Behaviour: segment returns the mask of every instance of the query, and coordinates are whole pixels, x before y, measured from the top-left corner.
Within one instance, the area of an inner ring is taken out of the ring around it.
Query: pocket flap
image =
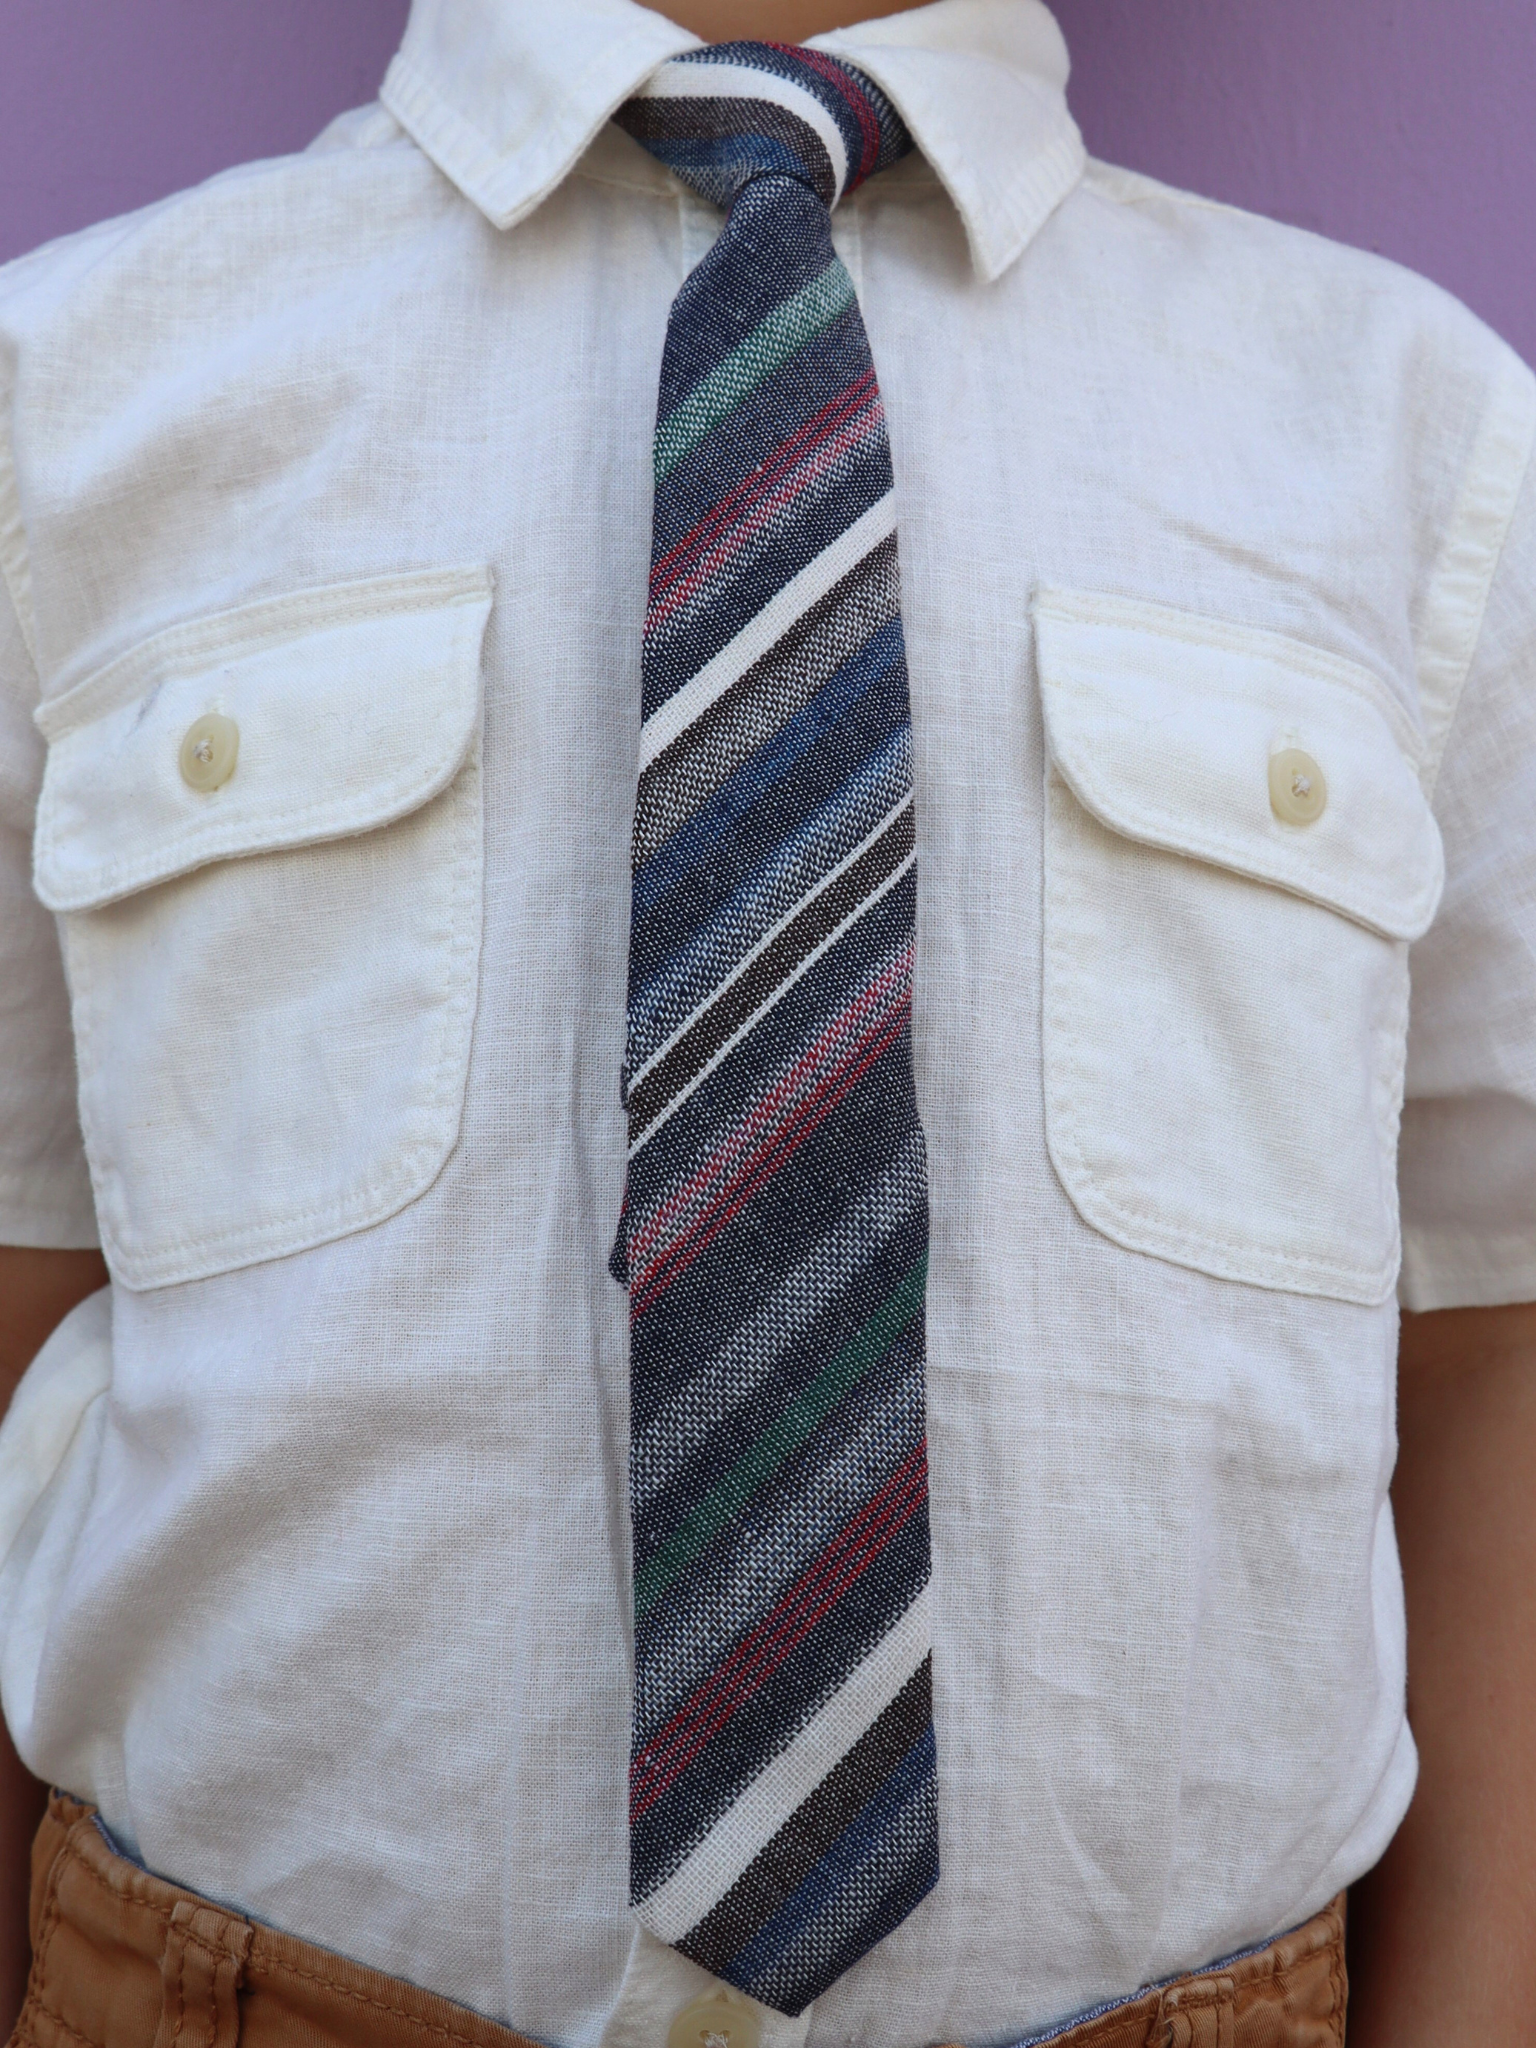
[[[465,758],[478,722],[481,642],[493,595],[489,570],[477,567],[413,573],[329,586],[262,602],[169,628],[42,705],[35,716],[49,744],[35,843],[35,884],[43,904],[58,913],[96,907],[213,861],[358,833],[404,816],[448,786]],[[215,790],[194,789],[181,770],[182,743],[193,723],[213,712],[239,729],[234,772]]]
[[[1041,692],[1051,757],[1078,801],[1103,824],[1123,836],[1254,877],[1330,907],[1390,938],[1413,940],[1429,928],[1445,877],[1440,834],[1416,773],[1420,739],[1399,703],[1369,671],[1288,639],[1131,601],[1048,589],[1034,603]],[[1307,825],[1282,822],[1269,800],[1269,759],[1288,746],[1305,750],[1322,769],[1328,797],[1320,816]]]

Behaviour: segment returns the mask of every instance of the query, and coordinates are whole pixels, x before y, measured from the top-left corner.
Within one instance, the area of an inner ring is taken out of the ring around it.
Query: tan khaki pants
[[[31,1908],[34,1966],[12,2048],[265,2048],[535,2048],[525,2038],[442,1999],[247,1920],[147,1873],[112,1852],[88,1808],[56,1794],[34,1845]],[[1310,1922],[1224,1969],[1179,1979],[1053,2037],[1050,2048],[1342,2048],[1346,1994],[1343,1897]]]

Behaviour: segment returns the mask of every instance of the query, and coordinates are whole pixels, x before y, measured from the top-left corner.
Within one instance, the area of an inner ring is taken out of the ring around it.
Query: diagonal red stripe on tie
[[[748,1149],[758,1144],[764,1131],[832,1061],[833,1057],[892,991],[910,986],[914,948],[909,940],[868,983],[859,989],[753,1106],[748,1115],[684,1181],[668,1193],[647,1220],[635,1223],[627,1240],[631,1262],[642,1266],[656,1244],[690,1207],[706,1201],[711,1185],[733,1169]]]
[[[910,1015],[910,993],[905,993],[860,1039],[850,1054],[803,1099],[774,1135],[719,1194],[713,1204],[641,1276],[631,1295],[631,1323],[685,1272],[762,1186],[766,1185],[899,1037]]]
[[[769,46],[794,57],[832,84],[850,105],[860,126],[862,142],[861,160],[857,171],[850,176],[846,191],[850,191],[870,174],[878,160],[880,144],[879,126],[868,100],[842,66],[822,53],[803,46],[770,43]]]
[[[651,569],[650,592],[652,603],[662,596],[690,561],[734,519],[738,512],[779,479],[797,458],[819,443],[855,412],[865,397],[874,393],[875,374],[872,368],[838,393],[814,416],[779,444],[768,457],[711,507]]]
[[[635,1758],[630,1771],[630,1819],[632,1824],[672,1785],[703,1748],[767,1680],[879,1556],[928,1497],[925,1439],[835,1537],[801,1577]]]
[[[838,465],[838,461],[877,431],[883,432],[885,417],[883,402],[876,391],[860,409],[770,492],[757,501],[747,516],[728,529],[715,546],[648,611],[644,630],[648,637],[712,581],[741,550],[812,485]]]

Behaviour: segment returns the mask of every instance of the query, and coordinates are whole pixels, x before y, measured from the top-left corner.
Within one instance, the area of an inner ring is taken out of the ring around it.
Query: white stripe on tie
[[[910,790],[872,829],[863,840],[805,890],[703,998],[629,1080],[630,1091],[636,1089],[694,1025],[816,898],[823,894],[875,844],[914,800]]]
[[[778,591],[720,652],[661,704],[642,726],[638,767],[641,773],[788,632],[795,622],[896,528],[895,492],[888,492]]]
[[[915,864],[915,850],[901,861],[837,926],[806,954],[755,1010],[715,1051],[705,1064],[665,1104],[629,1148],[628,1157],[632,1161],[739,1045],[837,943],[900,883]]]
[[[847,188],[849,167],[846,144],[840,127],[817,96],[788,78],[752,66],[727,62],[671,60],[665,61],[635,95],[639,98],[662,100],[721,97],[768,101],[795,115],[814,131],[827,151],[835,179],[835,201]]]
[[[721,1900],[790,1817],[895,1698],[929,1653],[932,1638],[927,1585],[821,1710],[735,1800],[683,1864],[636,1908],[637,1916],[662,1942],[675,1943]]]

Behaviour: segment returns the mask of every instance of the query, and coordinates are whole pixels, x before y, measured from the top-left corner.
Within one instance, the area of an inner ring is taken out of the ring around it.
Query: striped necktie
[[[663,65],[616,117],[632,136],[729,217],[672,305],[661,372],[633,867],[625,1089],[630,1145],[617,1267],[629,1285],[635,1673],[630,1789],[631,1898],[642,1923],[709,1971],[783,2013],[796,2014],[906,1917],[939,1876],[930,1650],[924,1315],[928,1230],[925,1152],[912,1081],[910,1028],[915,896],[910,714],[898,585],[893,483],[884,411],[852,280],[831,246],[830,210],[842,193],[906,153],[911,140],[885,96],[859,71],[811,49],[743,42],[702,48]]]

